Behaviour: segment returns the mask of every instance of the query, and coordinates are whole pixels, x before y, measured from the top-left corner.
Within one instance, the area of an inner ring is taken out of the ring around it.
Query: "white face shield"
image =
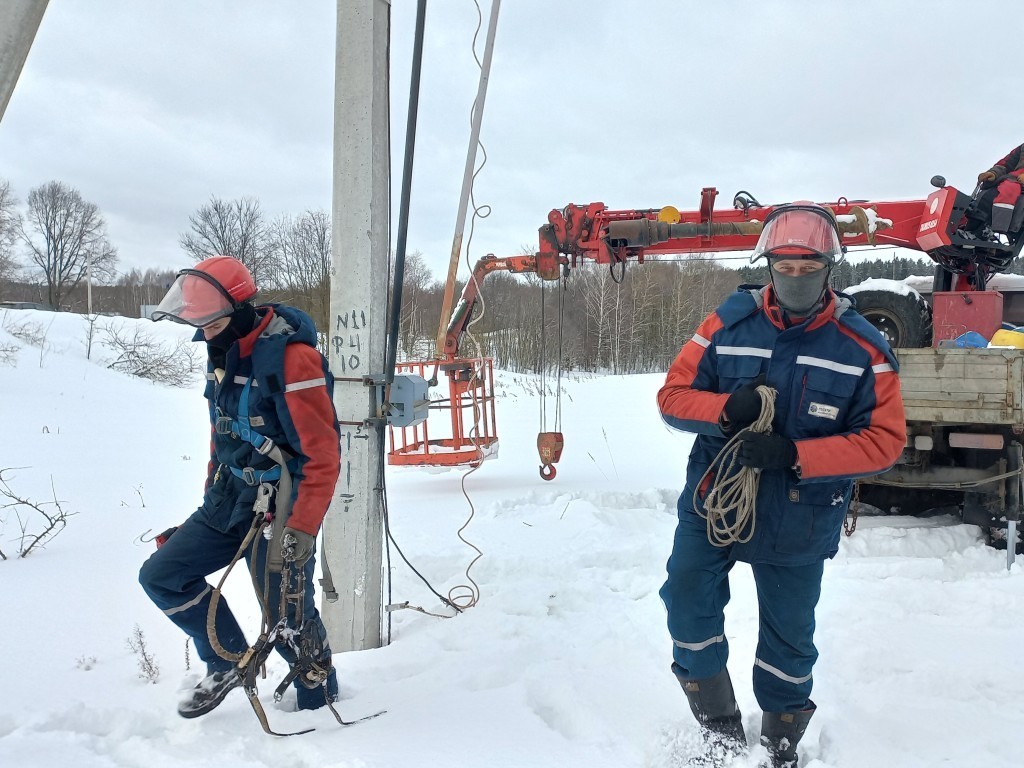
[[[235,303],[220,285],[203,273],[195,270],[183,270],[179,274],[165,296],[151,316],[154,321],[166,319],[200,328],[231,314],[235,307]]]

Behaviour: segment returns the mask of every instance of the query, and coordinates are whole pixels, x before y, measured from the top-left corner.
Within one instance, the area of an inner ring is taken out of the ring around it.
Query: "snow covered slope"
[[[270,695],[286,668],[275,658],[261,692],[273,727],[284,731],[316,726],[313,734],[286,739],[266,737],[240,692],[202,720],[184,721],[174,711],[179,688],[195,679],[196,658],[186,672],[184,638],[143,595],[135,574],[154,546],[138,539],[184,519],[200,501],[209,431],[199,376],[191,388],[176,389],[107,371],[102,350],[85,360],[85,321],[77,315],[12,311],[0,314],[0,326],[37,322],[47,335],[42,350],[0,329],[0,348],[15,348],[11,365],[0,365],[0,467],[13,490],[38,502],[59,499],[72,516],[66,529],[44,549],[18,560],[19,523],[6,509],[0,537],[0,605],[4,619],[0,657],[0,766],[53,766],[408,768],[681,766],[697,735],[684,698],[669,670],[671,647],[658,594],[671,544],[675,509],[691,438],[664,430],[653,402],[661,376],[575,377],[568,381],[562,409],[566,446],[554,483],[540,480],[535,445],[540,413],[534,378],[500,374],[500,455],[465,480],[476,515],[463,534],[485,553],[470,572],[482,591],[479,605],[448,621],[405,610],[393,615],[392,644],[384,649],[335,656],[342,682],[341,714],[353,717],[386,708],[389,714],[349,729],[339,728],[327,712],[291,713],[273,705]],[[1015,664],[1024,636],[1024,572],[1005,571],[1003,554],[986,549],[977,530],[946,519],[865,518],[826,570],[818,624],[814,698],[820,708],[801,747],[804,768],[949,765],[1006,768],[1020,765],[1024,727],[1024,681]],[[464,570],[475,555],[454,533],[471,511],[460,489],[461,473],[390,469],[388,477],[393,532],[406,553],[442,594],[467,582]],[[732,651],[730,665],[748,734],[755,739],[760,717],[749,686],[758,614],[749,568],[734,569],[727,630]],[[445,614],[442,606],[395,556],[393,598]],[[257,606],[244,573],[233,574],[227,597],[250,633],[258,628]],[[136,656],[125,645],[137,624],[162,671],[156,685],[139,678]],[[188,336],[187,329],[137,322],[170,341]]]

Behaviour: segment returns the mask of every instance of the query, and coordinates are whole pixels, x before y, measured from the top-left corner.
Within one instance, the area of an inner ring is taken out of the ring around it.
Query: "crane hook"
[[[550,464],[545,464],[540,467],[540,475],[544,480],[549,481],[553,480],[557,473],[555,467]]]

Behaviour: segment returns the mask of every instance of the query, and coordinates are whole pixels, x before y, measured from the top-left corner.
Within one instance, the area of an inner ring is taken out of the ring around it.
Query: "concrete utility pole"
[[[339,595],[336,601],[323,600],[321,610],[333,651],[380,648],[382,640],[382,553],[383,529],[378,478],[382,470],[377,430],[364,426],[366,418],[377,415],[372,388],[364,385],[362,377],[384,371],[389,237],[389,156],[388,53],[391,3],[387,0],[338,0],[336,60],[331,313],[329,362],[336,378],[335,401],[341,426],[342,473],[323,528],[325,557]]]
[[[0,121],[2,119],[44,14],[48,0],[3,0],[0,4]]]

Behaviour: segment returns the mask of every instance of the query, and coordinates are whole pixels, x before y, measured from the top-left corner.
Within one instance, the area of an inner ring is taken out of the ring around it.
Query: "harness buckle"
[[[247,485],[252,486],[256,486],[258,481],[257,482],[256,470],[251,467],[245,467],[241,469],[242,474],[242,478]]]
[[[230,435],[233,431],[234,420],[230,417],[226,416],[218,416],[214,424],[215,432],[220,435]]]
[[[259,514],[267,515],[270,507],[270,502],[274,492],[274,488],[270,483],[263,482],[259,484],[256,500],[253,505],[253,511]]]

